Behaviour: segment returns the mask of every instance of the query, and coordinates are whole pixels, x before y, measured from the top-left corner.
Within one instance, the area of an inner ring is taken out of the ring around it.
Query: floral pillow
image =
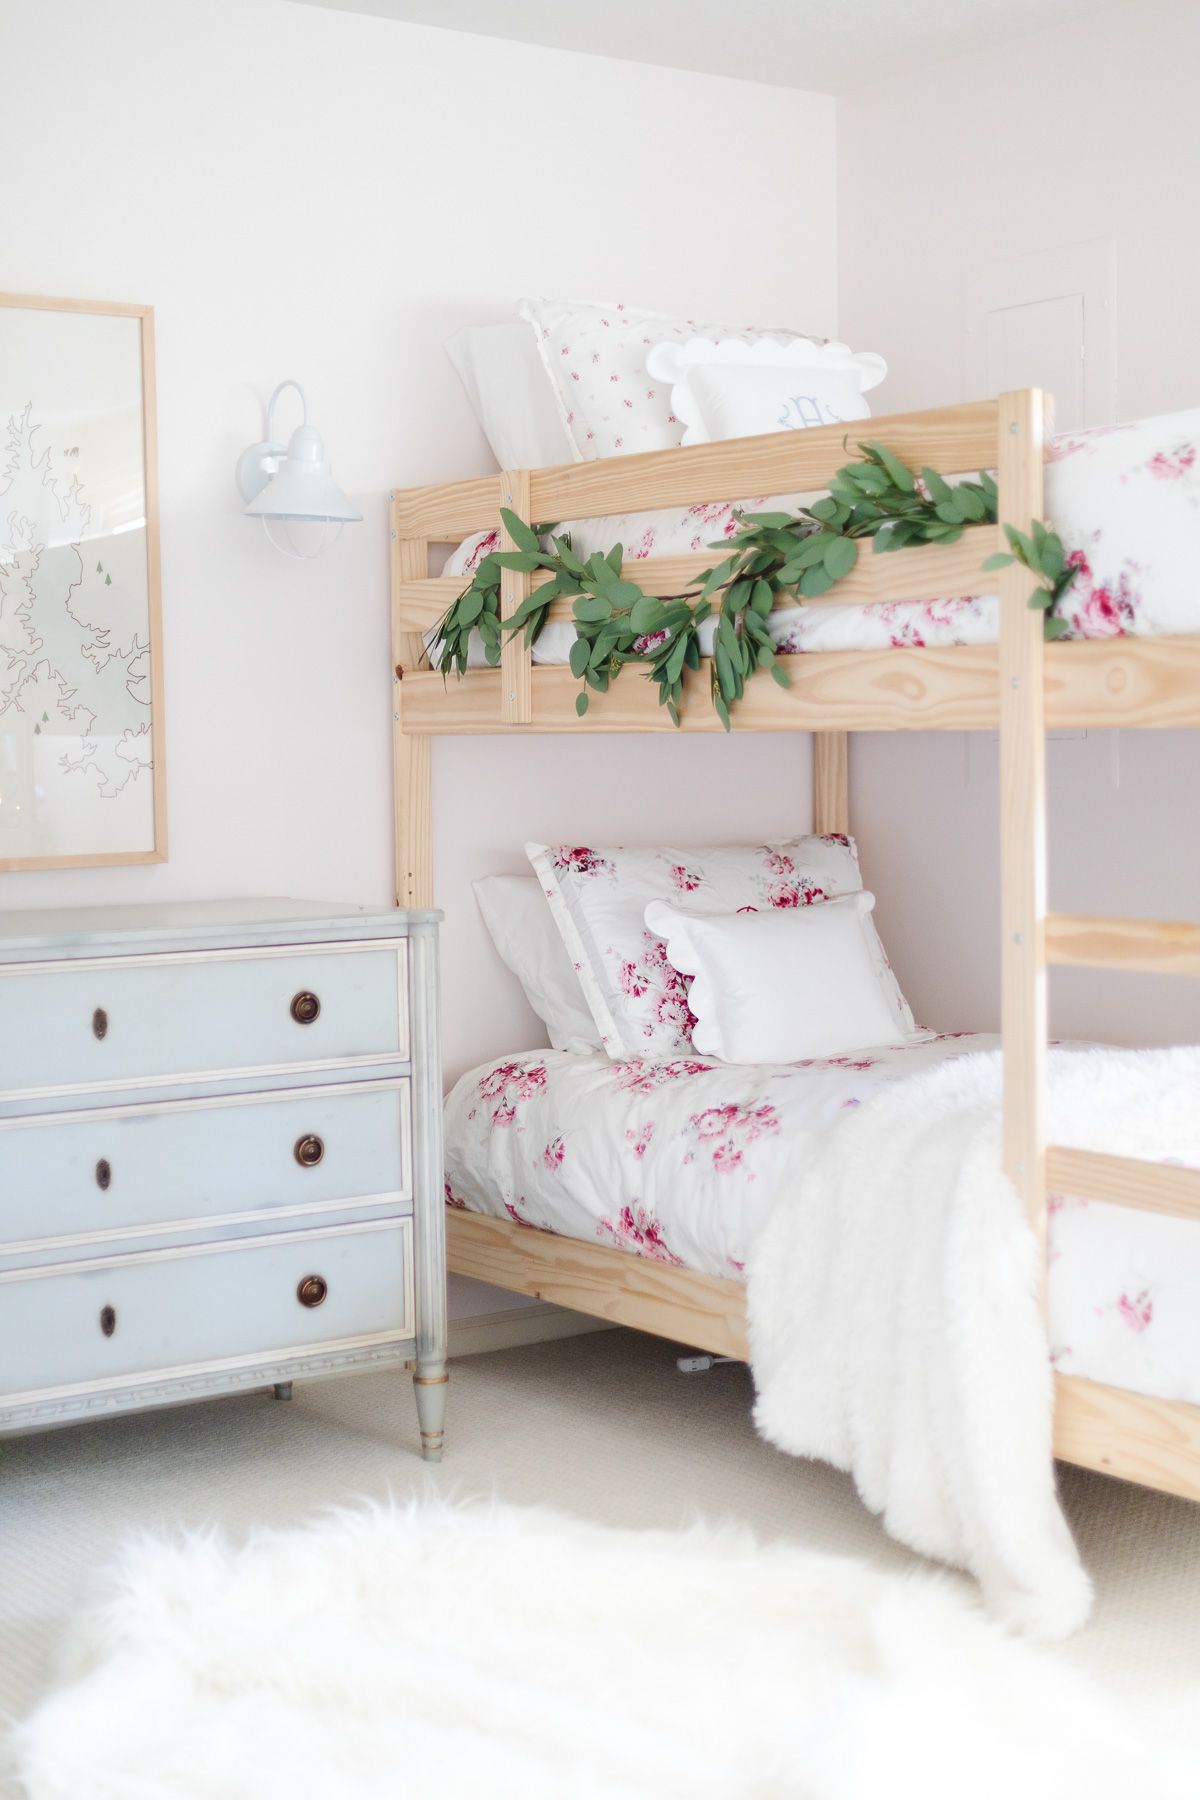
[[[704,324],[659,315],[619,303],[612,304],[526,299],[519,304],[519,315],[530,324],[578,461],[673,447],[682,443],[684,428],[672,411],[671,384],[648,376],[645,361],[652,347],[667,342],[682,344],[697,338],[755,340],[767,336],[778,342],[791,342],[804,334]]]
[[[606,1052],[612,1057],[670,1058],[692,1050],[693,1017],[688,1002],[691,977],[674,970],[667,958],[665,940],[644,924],[647,903],[664,899],[683,911],[710,914],[807,906],[863,889],[856,849],[850,837],[811,836],[764,846],[685,849],[525,845],[579,978]],[[903,1035],[915,1027],[872,923],[868,920],[871,954],[893,1000]]]

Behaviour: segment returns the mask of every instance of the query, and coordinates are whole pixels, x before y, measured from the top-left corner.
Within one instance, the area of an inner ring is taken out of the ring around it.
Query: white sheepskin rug
[[[1086,1683],[1050,1652],[1005,1636],[948,1577],[883,1575],[862,1562],[756,1543],[743,1531],[617,1532],[535,1509],[427,1503],[342,1515],[235,1547],[216,1534],[132,1545],[71,1631],[61,1685],[16,1736],[17,1762],[29,1800],[452,1800],[606,1800],[615,1795],[671,1800],[1041,1800],[1189,1794]]]

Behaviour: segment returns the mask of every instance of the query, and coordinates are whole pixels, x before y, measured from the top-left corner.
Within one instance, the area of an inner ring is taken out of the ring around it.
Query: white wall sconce
[[[306,397],[298,382],[287,380],[278,385],[271,396],[267,412],[266,439],[245,449],[237,463],[236,478],[247,516],[261,518],[268,541],[285,554],[307,560],[317,557],[337,540],[345,523],[362,520],[333,480],[321,436],[309,423]],[[295,388],[303,408],[303,422],[292,434],[286,446],[274,437],[273,418],[276,402],[286,388]],[[289,528],[293,522],[316,522],[337,528],[325,533],[310,550],[297,545]],[[272,534],[273,521],[282,526],[283,540]]]

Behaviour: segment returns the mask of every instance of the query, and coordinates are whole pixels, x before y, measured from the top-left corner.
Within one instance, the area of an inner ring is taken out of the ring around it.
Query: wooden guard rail
[[[1096,968],[1133,972],[1200,976],[1200,925],[1182,922],[1074,915],[1051,915],[1046,922],[1046,960],[1055,966]]]
[[[1047,1182],[1051,1193],[1071,1194],[1136,1209],[1189,1218],[1200,1218],[1200,1169],[1051,1145],[1047,1152]]]

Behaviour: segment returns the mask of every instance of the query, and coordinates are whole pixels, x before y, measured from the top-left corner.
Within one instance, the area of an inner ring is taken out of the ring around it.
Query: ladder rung
[[[1200,1169],[1052,1145],[1046,1152],[1046,1179],[1048,1192],[1105,1201],[1141,1210],[1200,1219]]]
[[[1184,975],[1200,975],[1200,926],[1194,923],[1059,914],[1046,918],[1046,957],[1049,964]]]

